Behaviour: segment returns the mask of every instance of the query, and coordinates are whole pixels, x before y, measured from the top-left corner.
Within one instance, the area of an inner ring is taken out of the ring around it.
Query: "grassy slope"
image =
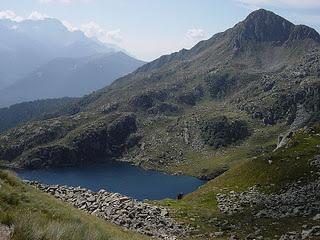
[[[293,146],[270,153],[249,159],[237,165],[216,179],[212,180],[195,192],[188,195],[181,201],[166,200],[159,203],[161,204],[170,207],[178,219],[192,225],[198,229],[199,233],[206,233],[218,231],[216,227],[209,223],[209,219],[217,217],[220,219],[227,220],[231,223],[241,224],[241,230],[237,230],[238,235],[244,237],[249,233],[254,232],[253,228],[257,227],[262,229],[266,228],[262,235],[271,237],[277,234],[282,234],[288,231],[292,231],[296,230],[304,224],[308,224],[309,218],[285,218],[280,220],[275,224],[269,224],[277,221],[266,219],[262,219],[256,220],[250,215],[250,211],[229,217],[220,213],[217,208],[216,195],[217,193],[233,191],[243,191],[254,185],[260,186],[260,190],[266,192],[276,192],[282,189],[286,184],[298,181],[309,182],[316,177],[316,170],[309,166],[310,161],[316,155],[320,155],[320,127],[317,127],[317,134],[308,134],[301,131],[294,135]],[[203,239],[194,236],[190,239]],[[271,158],[272,164],[267,163]]]
[[[50,196],[22,183],[12,174],[6,171],[0,171],[0,223],[9,225],[13,224],[15,228],[12,240],[64,240],[88,240],[137,240],[150,239],[139,234],[126,231],[120,228],[74,208],[57,200]]]

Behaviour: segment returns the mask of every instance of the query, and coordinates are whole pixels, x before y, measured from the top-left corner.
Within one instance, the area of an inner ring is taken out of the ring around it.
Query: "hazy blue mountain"
[[[70,32],[59,20],[50,18],[42,20],[26,20],[21,22],[17,22],[6,19],[0,20],[0,89],[8,86],[18,79],[22,78],[33,71],[37,68],[51,60],[61,57],[70,57],[75,58],[88,56],[101,53],[114,52],[118,50],[112,45],[108,45],[87,37],[80,31]]]
[[[79,58],[57,58],[42,66],[28,76],[18,80],[12,85],[4,89],[0,90],[0,106],[8,106],[15,103],[40,99],[63,97],[76,97],[84,95],[110,84],[114,80],[131,72],[144,64],[144,62],[135,59],[121,52],[100,54],[87,57]]]

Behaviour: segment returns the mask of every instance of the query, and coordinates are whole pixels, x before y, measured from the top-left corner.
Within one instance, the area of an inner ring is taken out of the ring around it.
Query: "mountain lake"
[[[189,176],[182,176],[170,175],[160,172],[147,170],[122,162],[110,161],[106,163],[74,167],[56,168],[33,170],[17,170],[18,176],[26,180],[38,181],[42,183],[53,185],[57,184],[71,186],[75,187],[80,186],[93,191],[99,191],[100,189],[104,189],[110,192],[117,192],[139,200],[149,199],[150,200],[158,200],[168,198],[175,198],[180,193],[186,194],[192,192],[205,183],[205,181]]]

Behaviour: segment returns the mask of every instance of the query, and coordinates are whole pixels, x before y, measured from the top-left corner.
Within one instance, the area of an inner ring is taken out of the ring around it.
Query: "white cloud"
[[[236,0],[234,1],[239,2],[246,5],[251,6],[259,7],[264,6],[284,6],[298,8],[309,8],[320,7],[320,1],[318,0]]]
[[[62,21],[63,24],[70,32],[74,32],[79,30],[80,29],[75,26],[75,25],[68,21]]]
[[[193,28],[194,29],[189,29],[186,34],[186,37],[191,40],[197,41],[202,40],[206,38],[207,38],[207,34],[203,29],[199,29]]]
[[[118,29],[116,30],[108,31],[107,34],[107,38],[114,42],[121,42],[122,40],[122,38],[120,29]]]
[[[208,38],[209,34],[203,29],[199,28],[194,28],[187,30],[187,31],[176,47],[175,50],[176,51],[183,48],[189,49],[199,42]]]
[[[4,10],[6,11],[0,11],[0,19],[9,19],[13,21],[20,22],[27,19],[34,20],[42,20],[49,17],[45,14],[43,14],[37,11],[34,11],[27,17],[18,16],[14,11],[8,10]]]
[[[86,36],[91,38],[94,37],[103,42],[110,42],[117,43],[122,41],[121,33],[120,29],[115,30],[107,31],[105,29],[95,22],[91,21],[80,26],[80,30],[84,32]]]
[[[17,21],[18,22],[23,20],[25,19],[17,15],[16,14],[16,13],[10,10],[6,10],[4,11],[0,11],[0,19],[9,19],[13,21]]]
[[[49,18],[49,16],[45,14],[43,14],[37,11],[33,11],[29,16],[27,19],[36,20],[42,20],[48,18]]]
[[[92,21],[87,23],[82,24],[80,28],[86,35],[86,36],[90,37],[94,37],[101,38],[105,36],[105,32],[101,26],[96,23]]]

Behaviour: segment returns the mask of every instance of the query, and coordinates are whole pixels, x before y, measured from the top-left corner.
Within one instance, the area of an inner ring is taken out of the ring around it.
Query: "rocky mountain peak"
[[[277,45],[281,45],[290,42],[298,40],[299,41],[310,39],[320,44],[320,37],[319,33],[315,30],[309,27],[302,25],[295,25],[289,21],[282,17],[270,11],[263,9],[261,9],[250,13],[246,19],[235,26],[233,33],[235,33],[233,37],[234,41],[234,48],[237,49],[244,47],[250,42],[271,42]]]
[[[240,37],[239,35],[241,41],[247,41],[268,42],[279,42],[283,43],[288,39],[294,27],[294,24],[272,12],[262,9],[260,9],[251,13],[244,21],[240,23],[241,28]]]

